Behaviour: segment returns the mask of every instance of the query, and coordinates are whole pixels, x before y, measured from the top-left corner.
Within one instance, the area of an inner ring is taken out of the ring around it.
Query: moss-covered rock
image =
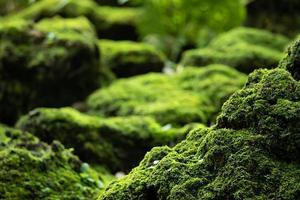
[[[0,127],[0,199],[75,199],[95,199],[104,186],[101,175],[100,176],[92,169],[86,163],[82,163],[78,158],[71,153],[71,150],[65,149],[59,142],[55,141],[50,145],[39,141],[38,139],[29,133],[1,126]]]
[[[154,73],[117,81],[110,86],[99,90],[94,93],[88,98],[87,103],[89,111],[101,116],[128,116],[132,115],[149,116],[154,117],[157,121],[163,125],[168,124],[179,125],[183,125],[194,122],[198,122],[206,124],[214,121],[214,116],[220,110],[220,106],[231,94],[242,86],[245,80],[245,76],[229,67],[221,65],[214,65],[201,68],[188,68],[179,73],[172,75],[156,74]]]
[[[185,129],[180,130],[169,127],[162,127],[153,119],[149,117],[134,116],[107,118],[103,119],[96,117],[83,114],[71,108],[52,109],[40,108],[32,111],[27,115],[21,118],[17,125],[18,128],[28,131],[34,134],[44,141],[51,142],[54,140],[59,140],[67,147],[73,147],[77,155],[84,161],[94,164],[101,164],[106,166],[113,171],[124,170],[126,171],[137,165],[147,151],[149,151],[152,147],[162,145],[171,145],[176,143],[184,138],[186,133]]]
[[[271,68],[276,67],[283,56],[283,51],[289,40],[283,36],[257,29],[247,28],[238,28],[223,34],[212,40],[208,47],[200,49],[189,50],[184,53],[181,63],[186,66],[203,66],[215,63],[229,65],[243,72],[249,73],[258,68]]]
[[[84,16],[90,20],[95,27],[99,37],[104,38],[119,40],[138,40],[138,35],[136,29],[137,21],[140,15],[140,8],[120,8],[116,7],[100,6],[92,0],[84,0],[80,1],[76,0],[40,0],[40,1],[19,12],[10,14],[7,18],[20,18],[38,21],[44,18],[52,17],[57,15],[61,16],[65,18],[70,18]]]
[[[0,26],[0,111],[1,113],[0,120],[6,122],[13,122],[21,112],[26,112],[36,106],[58,106],[67,105],[83,98],[93,90],[98,87],[99,55],[96,38],[93,29],[88,21],[84,18],[66,19],[55,18],[43,20],[35,24],[25,20],[19,19],[1,21]]]
[[[147,44],[128,41],[120,41],[104,40],[100,40],[98,43],[101,52],[102,58],[102,66],[108,67],[117,77],[127,77],[135,75],[142,74],[150,72],[158,72],[162,71],[164,64],[165,58],[163,54],[150,45]]]
[[[123,7],[121,8],[115,7],[101,6],[96,9],[94,17],[91,21],[93,22],[97,30],[99,37],[102,38],[117,40],[137,40],[139,37],[137,30],[137,23],[141,14],[140,8],[127,8]]]
[[[243,89],[235,93],[224,105],[221,114],[218,118],[216,126],[206,129],[200,129],[190,132],[188,138],[173,148],[163,147],[155,148],[145,156],[144,160],[126,177],[110,185],[99,199],[108,200],[129,200],[138,199],[142,200],[157,199],[188,200],[199,199],[207,200],[211,199],[231,199],[235,200],[248,199],[274,199],[295,200],[299,198],[300,188],[300,103],[300,85],[299,80],[293,78],[290,72],[279,68],[271,70],[259,70],[252,73]]]

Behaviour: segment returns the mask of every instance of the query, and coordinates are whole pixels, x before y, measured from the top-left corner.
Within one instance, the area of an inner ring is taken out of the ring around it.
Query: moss
[[[270,70],[257,70],[249,76],[248,81],[242,90],[235,93],[224,105],[215,126],[205,129],[200,129],[190,132],[187,138],[173,148],[165,147],[155,148],[145,156],[144,160],[129,175],[118,181],[111,184],[99,198],[105,200],[117,199],[122,200],[138,199],[142,200],[157,199],[172,199],[176,200],[191,199],[231,199],[235,200],[248,199],[282,199],[289,200],[298,199],[300,191],[300,150],[300,126],[299,122],[300,118],[300,83],[292,77],[290,72],[283,69],[278,68]]]
[[[1,96],[0,100],[1,108],[1,115],[0,120],[11,123],[17,118],[20,113],[26,112],[32,108],[38,106],[58,106],[67,105],[83,98],[93,90],[98,87],[99,51],[96,42],[96,37],[90,23],[84,18],[65,19],[57,18],[43,20],[36,24],[22,19],[6,20],[1,22],[0,27],[0,80]]]
[[[214,39],[206,48],[190,50],[185,52],[181,61],[183,65],[187,66],[191,65],[196,66],[203,66],[215,63],[229,65],[243,72],[249,73],[258,68],[271,68],[276,67],[283,56],[282,52],[285,46],[288,42],[288,39],[283,36],[270,33],[269,32],[255,29],[245,28],[237,28]]]
[[[107,67],[111,69],[117,77],[127,77],[135,75],[142,74],[149,72],[161,72],[164,65],[165,58],[163,54],[150,45],[147,44],[128,41],[118,41],[104,40],[100,40],[98,43],[102,56],[102,65]]]
[[[42,19],[59,15],[65,18],[72,18],[77,17],[84,16],[90,20],[95,27],[99,37],[102,38],[114,39],[119,40],[123,39],[124,40],[137,40],[138,37],[136,29],[136,22],[139,18],[140,12],[139,8],[120,8],[114,7],[100,6],[92,0],[86,0],[82,1],[72,0],[64,1],[66,0],[42,0],[17,13],[13,13],[6,18],[20,18],[38,21]]]
[[[93,169],[89,168],[88,164],[81,162],[77,157],[72,154],[71,150],[65,149],[59,142],[55,141],[50,145],[39,141],[38,139],[29,133],[1,126],[0,131],[0,198],[3,199],[86,199],[94,199],[105,186],[102,181],[102,177],[97,174]]]
[[[32,111],[27,115],[21,118],[17,125],[18,128],[31,132],[46,142],[51,142],[54,140],[59,140],[67,147],[74,147],[76,154],[84,161],[94,164],[102,164],[112,171],[124,170],[127,171],[133,167],[143,158],[144,154],[154,146],[166,144],[173,144],[184,138],[186,131],[172,128],[162,128],[153,118],[137,116],[107,118],[103,119],[96,117],[82,114],[71,108],[52,109],[40,108]]]
[[[132,115],[149,116],[154,117],[157,121],[163,125],[170,124],[175,125],[183,125],[194,122],[209,123],[213,121],[213,116],[218,112],[223,101],[237,89],[242,86],[245,76],[226,66],[220,65],[216,65],[197,69],[193,68],[187,69],[174,75],[155,74],[154,73],[118,81],[106,88],[101,89],[92,94],[87,101],[88,108],[91,112],[101,116],[128,116]],[[216,79],[219,83],[215,83]],[[219,93],[214,95],[212,93]]]
[[[33,2],[26,0],[9,0],[11,1],[4,0],[0,0],[0,16],[3,15],[9,14],[9,13],[18,11],[32,4]]]

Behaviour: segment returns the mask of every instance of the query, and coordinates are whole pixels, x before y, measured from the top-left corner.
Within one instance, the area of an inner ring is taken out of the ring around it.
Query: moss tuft
[[[93,169],[89,168],[88,164],[82,162],[68,150],[63,147],[59,142],[55,141],[50,145],[39,141],[37,138],[26,132],[1,126],[0,131],[0,198],[3,199],[86,199],[95,199],[99,193],[105,186],[102,180],[102,174],[98,175]]]
[[[102,58],[102,66],[108,67],[118,77],[127,77],[135,75],[142,74],[149,72],[158,72],[162,71],[164,64],[165,58],[163,54],[150,45],[146,44],[129,41],[120,41],[104,40],[100,40],[98,43],[101,52]]]

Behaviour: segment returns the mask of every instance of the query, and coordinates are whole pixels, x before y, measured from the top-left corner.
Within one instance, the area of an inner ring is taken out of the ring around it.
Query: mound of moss
[[[231,68],[223,65],[213,65],[201,68],[187,68],[180,72],[173,75],[157,74],[154,73],[121,80],[114,82],[111,86],[99,90],[90,95],[87,101],[87,105],[89,112],[105,117],[110,116],[128,116],[132,115],[147,116],[152,116],[162,125],[170,124],[175,125],[183,125],[194,122],[198,122],[208,124],[213,121],[216,113],[218,113],[222,104],[231,94],[242,86],[245,80],[245,76]]]
[[[241,27],[243,28],[238,28],[223,34],[212,40],[208,47],[200,49],[189,50],[184,53],[181,63],[185,66],[204,66],[208,64],[213,64],[213,63],[229,65],[245,73],[249,73],[258,68],[271,68],[276,67],[283,56],[283,51],[289,40],[285,37],[281,35],[275,34],[263,30]]]
[[[278,68],[271,70],[258,70],[250,75],[246,84],[243,89],[235,93],[224,105],[215,126],[205,129],[200,129],[190,132],[188,138],[173,148],[165,147],[154,148],[144,159],[129,175],[118,181],[111,184],[99,199],[108,200],[129,200],[138,199],[142,200],[159,199],[185,200],[231,199],[235,200],[248,199],[274,199],[295,200],[299,198],[300,188],[300,109],[300,86],[299,79],[293,77],[290,72],[284,69]]]
[[[7,18],[20,18],[38,21],[44,18],[52,17],[58,15],[65,18],[72,18],[77,17],[84,16],[89,19],[94,26],[100,38],[105,38],[117,40],[138,40],[138,35],[136,29],[136,24],[138,19],[140,15],[140,8],[122,8],[116,7],[100,6],[92,0],[84,0],[80,1],[76,0],[40,0],[25,9],[7,16]]]
[[[71,150],[65,149],[59,142],[55,141],[51,145],[41,142],[35,137],[29,133],[18,130],[0,126],[0,199],[87,199],[95,199],[105,186],[100,175],[90,168],[88,164],[81,162],[77,157],[72,154]]]
[[[120,41],[104,40],[100,40],[98,43],[102,57],[102,65],[108,68],[118,77],[128,77],[140,74],[144,74],[150,72],[161,72],[164,66],[165,58],[163,54],[150,45],[146,44],[129,41]]]
[[[185,129],[177,129],[170,127],[162,127],[156,121],[150,117],[132,116],[127,117],[101,118],[83,114],[71,108],[52,109],[48,108],[40,108],[32,111],[27,115],[21,118],[17,125],[20,129],[31,132],[42,140],[50,143],[54,140],[58,140],[63,143],[66,147],[74,148],[76,154],[84,161],[94,164],[99,164],[104,165],[114,172],[120,170],[126,171],[137,165],[143,157],[152,147],[162,145],[171,145],[176,143],[184,138],[186,133]]]
[[[12,123],[20,114],[38,106],[57,106],[68,105],[74,102],[82,99],[93,90],[98,87],[99,55],[96,38],[93,29],[88,21],[84,18],[65,19],[57,18],[43,20],[36,24],[20,19],[4,21],[0,23],[0,109],[1,114],[0,120],[5,122]]]

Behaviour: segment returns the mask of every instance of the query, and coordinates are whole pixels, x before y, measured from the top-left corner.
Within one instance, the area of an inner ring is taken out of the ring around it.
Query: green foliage
[[[104,40],[100,40],[98,43],[102,56],[102,65],[112,70],[114,74],[118,77],[127,77],[135,75],[142,74],[149,72],[161,72],[164,65],[165,58],[163,54],[158,51],[153,47],[151,45],[129,41],[120,41]]]
[[[163,125],[169,124],[176,125],[184,125],[193,122],[198,122],[206,124],[214,121],[214,116],[219,110],[222,104],[232,93],[243,85],[245,78],[243,74],[237,72],[229,67],[221,65],[213,65],[202,68],[188,68],[177,74],[172,75],[156,74],[150,74],[117,81],[110,86],[99,90],[90,95],[87,101],[88,108],[91,112],[101,116],[128,116],[132,115],[149,116],[154,117],[157,121]]]
[[[190,43],[195,44],[198,38],[207,39],[207,35],[212,35],[226,31],[234,27],[241,25],[245,16],[245,11],[244,6],[241,0],[216,0],[212,1],[208,0],[188,0],[190,1],[182,0],[145,0],[143,4],[144,11],[138,26],[142,36],[146,36],[150,34],[157,34],[159,37],[164,38],[168,37],[174,43],[172,47],[171,58],[176,58],[178,53],[183,46]]]
[[[111,184],[99,198],[103,200],[129,200],[138,199],[142,200],[155,199],[193,200],[200,199],[208,200],[219,199],[231,199],[235,200],[248,199],[274,199],[295,200],[299,198],[300,186],[300,131],[300,106],[299,102],[300,96],[300,82],[294,79],[289,71],[278,68],[271,70],[257,70],[249,76],[248,81],[242,90],[235,93],[224,105],[218,118],[216,126],[206,129],[201,129],[190,132],[186,140],[172,148],[164,147],[155,148],[145,156],[144,160],[129,175],[118,181]],[[289,56],[300,56],[296,54],[289,54]]]
[[[105,118],[103,119],[83,114],[71,108],[52,109],[40,108],[32,111],[27,115],[21,118],[17,124],[18,128],[31,132],[42,140],[48,142],[55,140],[59,140],[67,147],[73,147],[77,155],[83,160],[90,163],[104,165],[110,170],[115,172],[119,170],[129,170],[135,166],[143,157],[145,153],[155,146],[173,144],[184,138],[186,131],[189,127],[181,129],[176,129],[170,128],[166,129],[162,127],[153,119],[149,117],[134,116],[124,117]]]
[[[9,200],[18,199],[87,199],[93,199],[97,197],[100,191],[104,186],[101,179],[102,173],[100,176],[85,163],[82,163],[77,157],[72,154],[70,150],[65,149],[61,144],[56,141],[49,145],[40,141],[29,133],[1,126],[0,129],[0,179],[0,198]]]
[[[35,24],[31,22],[17,18],[10,20],[3,20],[0,24],[0,92],[0,105],[1,115],[0,120],[11,123],[18,117],[20,113],[26,112],[36,106],[58,106],[67,105],[83,98],[98,86],[99,56],[96,37],[93,29],[90,23],[84,17],[69,19],[56,18],[43,20]]]
[[[247,28],[241,27],[222,34],[213,40],[211,42],[206,48],[190,50],[185,52],[181,61],[182,64],[188,66],[192,65],[195,66],[204,66],[208,64],[223,64],[231,66],[243,72],[248,73],[252,72],[255,69],[263,67],[266,68],[270,68],[275,67],[283,56],[282,52],[289,41],[286,37],[257,29]]]

